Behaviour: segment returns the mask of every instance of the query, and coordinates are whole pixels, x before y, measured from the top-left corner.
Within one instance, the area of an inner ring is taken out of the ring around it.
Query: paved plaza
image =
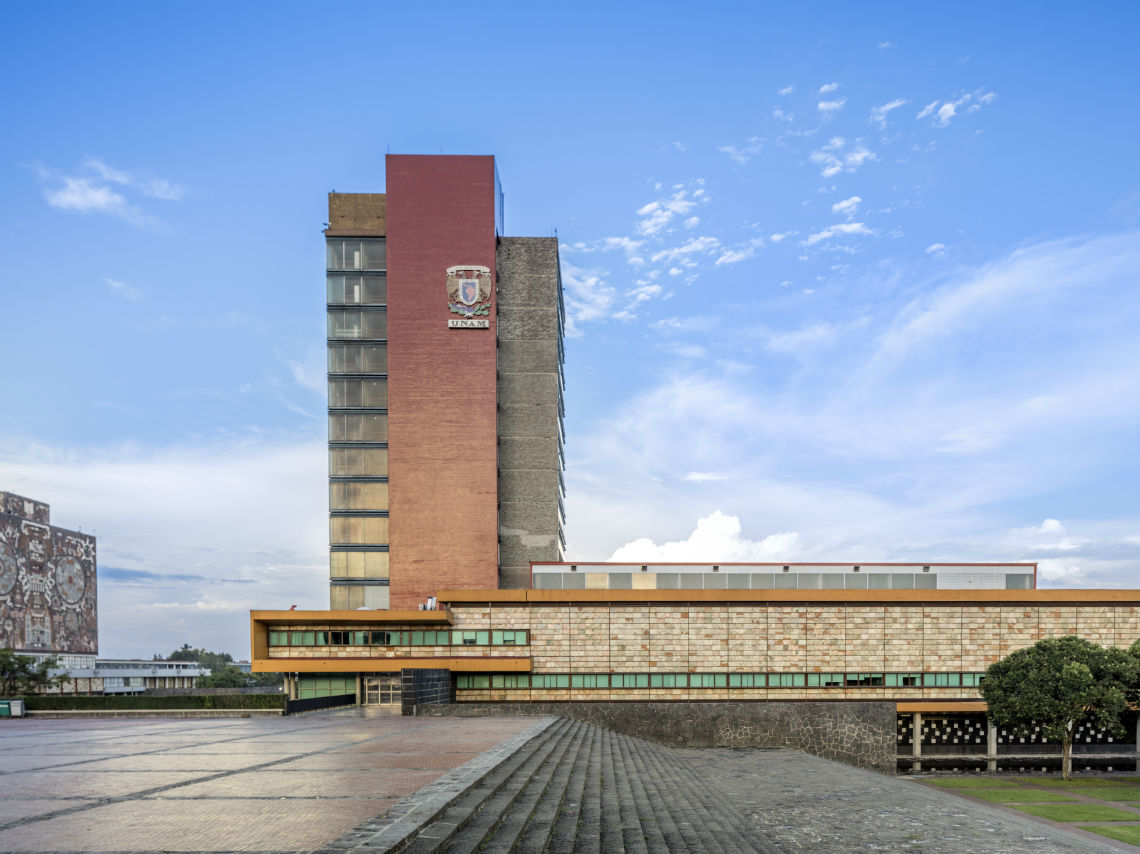
[[[0,727],[0,851],[300,851],[321,847],[447,773],[535,724],[532,717],[465,719],[370,716],[355,710],[288,717],[185,719],[5,720]]]
[[[348,709],[285,718],[14,720],[0,724],[0,851],[50,852],[239,851],[373,854],[410,838],[406,854],[473,852],[560,852],[656,854],[754,854],[912,852],[935,854],[1083,854],[1137,849],[970,797],[787,750],[676,749],[561,717],[401,717]],[[1122,802],[1121,807],[1140,817],[1140,807]]]

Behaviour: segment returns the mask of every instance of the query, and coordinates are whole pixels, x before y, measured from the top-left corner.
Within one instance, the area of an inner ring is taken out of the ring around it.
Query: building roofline
[[[451,604],[494,603],[616,603],[639,604],[691,603],[696,604],[750,602],[780,604],[883,604],[900,605],[915,604],[1024,605],[1028,606],[1071,603],[1131,604],[1140,607],[1140,589],[1056,589],[1044,590],[962,589],[932,590],[736,590],[724,589],[614,590],[610,589],[582,590],[487,590],[439,590],[438,601]]]

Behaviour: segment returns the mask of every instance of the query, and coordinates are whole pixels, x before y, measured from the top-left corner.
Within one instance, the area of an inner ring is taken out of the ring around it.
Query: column
[[[921,757],[923,714],[916,712],[912,716],[912,771],[921,773],[922,769]]]
[[[355,677],[355,693],[356,695],[355,704],[360,707],[363,703],[363,675],[358,672]]]
[[[998,746],[996,726],[993,724],[992,719],[987,716],[986,720],[987,728],[987,771],[992,772],[997,772],[997,750]]]

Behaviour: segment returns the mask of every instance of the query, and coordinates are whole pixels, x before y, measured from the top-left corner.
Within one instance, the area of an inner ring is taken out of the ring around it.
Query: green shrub
[[[160,709],[283,709],[285,700],[284,694],[235,694],[222,695],[150,696],[146,695],[96,696],[38,695],[25,697],[25,705],[28,711],[104,711]]]

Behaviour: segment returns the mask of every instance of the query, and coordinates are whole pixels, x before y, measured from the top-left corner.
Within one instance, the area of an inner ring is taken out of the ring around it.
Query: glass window
[[[387,345],[382,343],[352,344],[331,343],[328,347],[328,373],[387,373]]]
[[[609,589],[632,589],[632,573],[608,573]]]
[[[797,589],[820,589],[821,581],[820,573],[796,573],[797,585]]]
[[[891,579],[889,574],[881,573],[870,573],[866,575],[868,589],[889,589]]]
[[[290,632],[290,641],[291,645],[302,645],[303,632],[299,631]]]
[[[703,589],[704,585],[703,580],[703,573],[680,573],[679,584],[681,589]]]
[[[388,510],[388,483],[330,483],[330,510]]]
[[[725,573],[726,587],[729,589],[749,589],[749,575],[746,573]]]
[[[891,573],[891,589],[914,589],[914,573]]]
[[[327,313],[327,338],[332,339],[353,339],[362,337],[362,312],[358,310],[329,309]]]
[[[349,413],[330,413],[329,418],[329,440],[333,442],[355,441],[360,442],[387,442],[388,438],[387,428],[388,424],[388,415],[381,413],[355,414]]]
[[[385,239],[329,238],[327,242],[327,256],[326,261],[328,270],[384,270],[386,265]]]
[[[380,276],[328,275],[327,280],[327,302],[331,305],[382,305],[386,303],[386,277]]]
[[[585,577],[583,573],[572,572],[562,574],[562,589],[585,589]]]
[[[335,610],[353,610],[364,607],[364,595],[365,587],[356,585],[339,585],[330,587],[330,607]]]
[[[702,573],[705,589],[724,589],[726,585],[725,575],[718,572],[714,573]]]
[[[388,518],[371,516],[361,517],[332,516],[329,521],[330,529],[330,544],[388,544]]]
[[[754,573],[749,575],[751,589],[771,589],[773,585],[773,573]]]
[[[1026,573],[1007,573],[1005,576],[1005,585],[1006,589],[1031,589],[1033,580],[1032,574]]]
[[[676,573],[656,573],[657,589],[679,589],[679,575]]]
[[[821,573],[821,589],[844,589],[845,573]]]
[[[387,449],[381,448],[334,448],[329,450],[329,475],[334,476],[386,476],[388,472],[387,465]]]
[[[388,552],[332,551],[330,555],[330,578],[357,578],[380,579],[388,578]]]
[[[561,583],[562,573],[557,573],[535,572],[532,577],[533,589],[561,589]]]
[[[792,573],[772,573],[773,585],[774,589],[796,589],[797,583],[796,574]]]
[[[387,316],[386,311],[371,310],[362,312],[362,333],[361,337],[368,339],[387,339],[387,334],[386,320]]]
[[[937,577],[935,573],[922,573],[914,575],[914,587],[917,589],[937,589]]]
[[[844,585],[846,589],[866,589],[868,585],[867,580],[869,576],[862,574],[853,574],[844,574]]]

